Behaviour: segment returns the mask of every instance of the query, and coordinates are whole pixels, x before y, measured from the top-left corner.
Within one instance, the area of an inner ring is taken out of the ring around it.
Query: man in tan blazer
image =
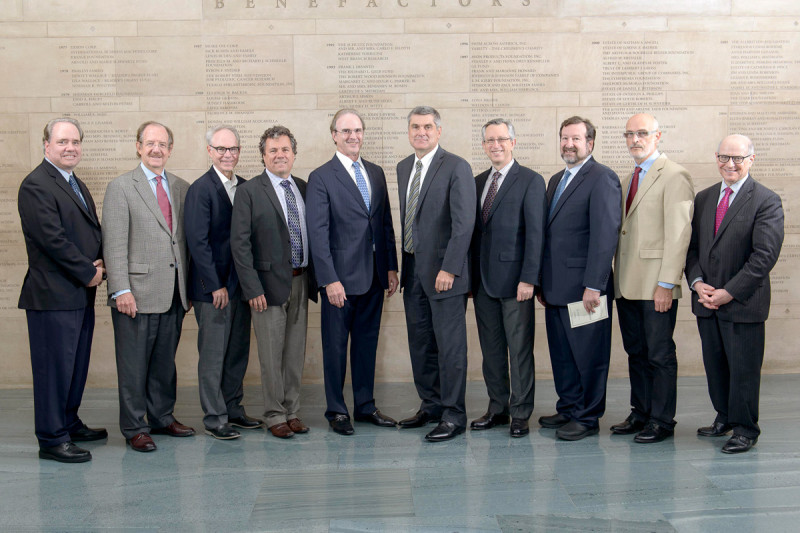
[[[694,192],[691,177],[683,167],[671,161],[657,149],[661,136],[657,120],[650,114],[636,114],[627,122],[624,134],[628,149],[636,164],[634,171],[623,180],[622,223],[615,259],[614,280],[620,326],[624,347],[628,355],[632,412],[625,421],[610,428],[614,434],[637,434],[634,440],[640,443],[659,442],[673,435],[675,422],[677,373],[677,358],[673,335],[677,312],[677,301],[681,296],[682,273],[690,240]]]
[[[177,422],[172,413],[176,398],[176,379],[175,356],[184,316],[190,305],[186,290],[188,256],[184,233],[182,206],[189,184],[164,169],[173,148],[173,134],[165,125],[150,121],[141,125],[137,132],[136,146],[141,165],[111,181],[106,191],[103,207],[103,241],[108,277],[108,291],[114,329],[120,405],[120,428],[129,445],[136,451],[147,452],[157,449],[149,433],[160,433],[181,437],[194,435],[194,430]]]

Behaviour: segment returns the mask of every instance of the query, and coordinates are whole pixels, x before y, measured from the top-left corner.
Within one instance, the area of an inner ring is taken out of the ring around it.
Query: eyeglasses
[[[742,164],[744,160],[752,156],[754,154],[750,154],[746,156],[733,156],[729,155],[717,154],[717,160],[722,164],[727,164],[731,159],[736,166]]]
[[[236,146],[232,147],[225,147],[219,146],[217,147],[213,146],[209,146],[214,150],[221,156],[224,156],[228,150],[232,156],[237,156],[240,152],[240,147]]]
[[[500,138],[493,138],[487,139],[481,142],[486,145],[502,144],[511,140],[511,138],[509,137],[502,137]]]
[[[334,130],[334,131],[343,135],[346,137],[350,136],[350,134],[354,134],[357,136],[362,135],[364,130],[362,128],[358,128],[356,129],[350,129]]]
[[[657,132],[658,130],[647,131],[643,130],[637,131],[624,131],[623,136],[627,139],[631,139],[635,137],[641,138],[645,138]]]

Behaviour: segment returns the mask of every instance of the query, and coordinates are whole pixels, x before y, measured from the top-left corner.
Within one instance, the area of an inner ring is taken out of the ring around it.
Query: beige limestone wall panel
[[[47,23],[41,22],[0,22],[0,37],[47,37],[48,29]]]
[[[133,37],[137,36],[137,22],[132,20],[122,21],[107,21],[98,20],[94,21],[47,22],[47,36],[53,38],[78,37],[96,37],[100,36],[107,37]]]
[[[731,14],[738,17],[751,17],[772,16],[795,17],[800,16],[800,4],[792,0],[760,0],[757,2],[753,2],[745,0],[730,0],[731,4]]]
[[[6,181],[0,182],[5,186],[18,186],[22,179],[32,168],[31,163],[33,159],[41,160],[43,156],[42,147],[42,126],[38,128],[30,126],[28,114],[0,114],[0,152],[4,155],[0,160],[0,172],[5,173],[10,172],[22,174],[12,184]],[[38,143],[29,139],[29,131],[36,139],[38,135]]]
[[[119,20],[182,20],[199,19],[202,15],[202,4],[196,0],[137,0],[133,2],[119,2],[104,0],[36,0],[23,0],[24,15],[27,20],[44,20],[69,21],[102,20],[114,21]]]
[[[643,2],[636,0],[615,0],[611,2],[600,2],[592,0],[562,0],[559,4],[559,16],[570,16],[578,13],[585,17],[592,17],[601,18],[614,15],[628,15],[632,13],[639,15],[661,15],[668,11],[671,15],[689,15],[724,16],[729,14],[732,0],[704,0],[699,2],[695,0],[676,0],[669,2],[668,8],[665,4],[657,2]]]

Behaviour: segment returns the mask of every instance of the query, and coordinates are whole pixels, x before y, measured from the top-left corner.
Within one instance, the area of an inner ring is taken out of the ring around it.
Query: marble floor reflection
[[[81,413],[88,425],[108,427],[109,440],[87,444],[94,457],[90,463],[67,465],[38,459],[33,429],[33,399],[31,390],[0,390],[0,531],[124,531],[450,532],[651,531],[658,532],[800,532],[800,374],[763,377],[761,407],[762,438],[750,453],[730,457],[719,452],[726,439],[697,438],[695,430],[714,419],[703,377],[680,378],[676,438],[658,444],[638,445],[629,437],[611,436],[608,427],[628,416],[628,379],[610,380],[607,411],[599,435],[577,442],[556,441],[553,430],[539,429],[534,420],[553,412],[556,398],[552,381],[538,381],[531,435],[511,440],[506,427],[463,435],[450,442],[433,444],[423,441],[426,430],[383,429],[356,422],[354,437],[342,437],[329,430],[324,419],[324,393],[321,385],[304,385],[302,416],[312,432],[286,440],[276,439],[263,430],[244,430],[241,439],[222,442],[202,434],[189,438],[154,437],[159,450],[145,455],[127,449],[117,426],[117,394],[115,389],[87,389]],[[410,382],[377,385],[376,398],[382,412],[399,419],[415,413],[419,401]],[[181,388],[175,414],[181,422],[203,429],[196,388]],[[466,393],[470,420],[483,414],[487,400],[482,382],[470,382]],[[259,415],[260,386],[246,387],[245,403],[250,415]]]

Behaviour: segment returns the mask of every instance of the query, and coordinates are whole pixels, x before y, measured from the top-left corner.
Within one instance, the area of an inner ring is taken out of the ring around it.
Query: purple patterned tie
[[[491,183],[484,202],[482,210],[482,219],[484,224],[487,222],[488,216],[498,189],[498,181],[501,176],[500,172],[496,171],[493,175],[492,181]]]
[[[729,198],[733,190],[729,187],[725,189],[723,198],[719,203],[716,210],[715,223],[715,230],[714,234],[716,235],[718,230],[725,215],[728,209],[729,205]]]

